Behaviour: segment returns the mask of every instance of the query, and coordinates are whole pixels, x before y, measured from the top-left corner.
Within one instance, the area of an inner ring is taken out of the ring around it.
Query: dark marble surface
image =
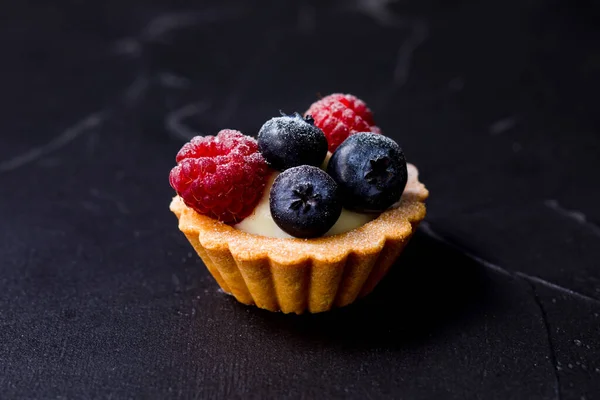
[[[2,398],[307,398],[600,399],[600,218],[598,93],[600,76],[600,9],[590,1],[391,1],[153,2],[11,2],[1,15],[0,222],[0,391]],[[379,127],[402,144],[410,161],[418,165],[431,194],[428,218],[394,269],[371,296],[353,306],[323,315],[285,316],[243,306],[221,293],[187,243],[167,207],[173,193],[166,180],[177,150],[188,136],[229,127],[252,135],[276,110],[303,111],[318,95],[335,91],[351,92],[365,99],[374,109]]]

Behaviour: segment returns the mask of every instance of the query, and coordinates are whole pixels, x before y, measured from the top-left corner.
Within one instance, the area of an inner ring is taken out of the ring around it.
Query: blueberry
[[[335,224],[341,213],[342,207],[338,186],[328,174],[319,168],[312,166],[304,165],[287,169],[276,178],[271,188],[270,197],[270,208],[272,216],[275,222],[282,230],[295,237],[304,238],[318,237],[325,233]]]
[[[295,166],[304,165],[320,166],[327,154],[328,146],[327,139],[322,131],[314,125],[312,117],[308,116],[304,118],[296,112],[294,115],[277,117],[266,122],[261,128],[258,134],[258,142],[259,150],[272,168],[282,171]]]
[[[358,133],[348,137],[337,149],[333,154],[328,164],[327,171],[340,187],[344,207],[354,211],[363,212],[382,212],[400,199],[407,182],[407,170],[405,158],[403,152],[397,143],[384,135],[367,132],[365,133]]]

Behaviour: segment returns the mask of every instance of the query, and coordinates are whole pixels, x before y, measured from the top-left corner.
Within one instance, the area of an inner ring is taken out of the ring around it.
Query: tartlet
[[[415,166],[408,164],[408,181],[399,203],[363,226],[345,233],[309,239],[265,237],[244,232],[217,220],[198,213],[184,204],[179,195],[173,198],[169,208],[179,219],[179,229],[183,232],[223,291],[234,296],[239,302],[269,310],[300,314],[305,312],[316,313],[351,304],[357,299],[370,293],[385,275],[411,237],[420,221],[426,216],[425,202],[429,192],[418,179],[418,172]]]

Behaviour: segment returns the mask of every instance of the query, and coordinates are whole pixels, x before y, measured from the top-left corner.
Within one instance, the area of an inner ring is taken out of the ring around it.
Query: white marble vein
[[[538,277],[529,275],[521,272],[515,272],[515,275],[527,280],[555,290],[563,293],[564,294],[590,302],[600,304],[600,300],[575,291],[553,283],[545,280]]]
[[[458,250],[469,258],[486,267],[487,268],[504,275],[512,276],[513,274],[507,270],[499,266],[481,258],[468,252],[452,243],[433,230],[428,222],[422,222],[419,226],[420,229],[429,236],[434,239],[453,248]]]
[[[168,33],[177,29],[183,29],[187,27],[195,25],[199,16],[199,12],[185,11],[180,12],[173,12],[160,15],[148,22],[141,35],[142,38],[148,40],[155,40],[163,38]]]
[[[416,19],[410,22],[411,29],[411,33],[407,39],[399,47],[396,59],[396,65],[394,69],[393,81],[396,86],[402,86],[407,82],[409,77],[412,59],[414,53],[427,38],[429,34],[429,26],[423,21]]]
[[[199,11],[184,11],[167,13],[160,15],[149,22],[141,33],[141,38],[145,40],[154,41],[164,39],[167,34],[173,31],[199,25],[210,24],[236,18],[243,15],[243,9],[238,7],[232,7],[228,8],[220,7],[219,8],[207,9]]]
[[[409,36],[399,45],[397,52],[396,59],[393,71],[392,82],[395,89],[399,88],[406,84],[409,78],[414,52],[426,41],[429,36],[429,24],[424,20],[417,18],[398,15],[390,9],[390,5],[397,0],[357,0],[353,9],[372,18],[375,22],[384,27],[399,28],[404,28],[410,30]],[[384,99],[390,96],[394,89],[390,90],[386,89],[383,94]]]
[[[184,120],[192,116],[201,114],[207,111],[212,105],[206,101],[202,102],[188,104],[178,109],[167,114],[165,120],[165,127],[171,136],[186,142],[198,134],[198,133],[194,131],[185,124]]]
[[[136,104],[141,97],[145,94],[150,85],[150,79],[143,75],[139,75],[127,88],[125,91],[124,97],[125,103],[129,106]]]
[[[554,342],[552,338],[549,320],[542,301],[537,293],[536,284],[555,290],[571,297],[596,304],[600,304],[600,300],[588,296],[583,294],[547,281],[543,279],[520,272],[512,272],[477,256],[447,240],[432,229],[429,223],[423,221],[420,225],[420,229],[428,235],[438,241],[458,250],[467,257],[475,261],[484,267],[493,271],[509,277],[523,281],[530,287],[533,298],[540,312],[540,316],[546,335],[549,354],[548,359],[552,365],[554,376],[554,388],[556,399],[560,400],[561,396],[559,370]]]
[[[517,122],[517,118],[514,116],[510,116],[505,118],[500,119],[491,124],[489,128],[490,135],[497,135],[507,131],[511,129],[515,126]]]
[[[546,310],[541,299],[538,294],[535,284],[529,279],[525,278],[529,284],[531,289],[534,300],[539,309],[546,336],[549,353],[548,356],[553,368],[554,378],[554,386],[555,396],[557,400],[561,400],[561,395],[559,370],[559,364],[557,360],[555,345],[552,337],[550,324]]]
[[[113,46],[114,53],[133,57],[137,57],[141,56],[145,42],[156,42],[166,40],[168,34],[174,31],[191,27],[212,24],[237,18],[243,15],[244,8],[240,7],[230,7],[228,8],[220,7],[211,9],[170,12],[161,14],[150,20],[142,30],[135,36],[130,36],[122,38],[116,41]]]
[[[422,222],[420,225],[420,229],[429,236],[440,242],[445,244],[459,251],[467,257],[475,261],[485,267],[501,274],[516,278],[524,279],[561,292],[570,296],[575,297],[590,302],[600,304],[600,300],[550,282],[538,277],[534,276],[518,271],[510,271],[489,261],[485,260],[458,246],[445,238],[433,230],[428,222]]]
[[[397,0],[357,0],[356,5],[357,11],[361,12],[370,17],[381,26],[387,27],[406,28],[410,29],[410,33],[408,38],[402,42],[398,49],[396,59],[393,75],[393,83],[397,86],[402,86],[407,82],[410,72],[411,61],[414,53],[424,41],[428,38],[429,32],[429,27],[427,23],[421,19],[408,17],[397,15],[390,9],[390,5]]]
[[[129,56],[134,57],[141,55],[142,50],[142,46],[140,42],[136,38],[132,37],[125,37],[118,40],[114,43],[113,48],[114,53],[121,55],[125,55]]]
[[[389,8],[390,4],[398,1],[396,0],[357,0],[355,6],[357,10],[371,17],[379,24],[383,26],[393,26],[397,24],[397,17]]]
[[[600,236],[600,227],[594,223],[588,220],[586,216],[583,212],[576,210],[570,210],[563,207],[559,204],[557,200],[553,199],[548,199],[544,201],[544,205],[562,216],[574,221],[577,223],[585,226],[592,231],[596,235]]]
[[[157,73],[157,79],[160,85],[165,88],[178,89],[186,89],[190,87],[191,83],[189,79],[167,71]]]
[[[50,140],[49,142],[43,145],[29,149],[29,150],[8,160],[0,162],[0,172],[10,171],[31,163],[39,159],[44,156],[54,152],[65,146],[83,134],[99,127],[106,119],[108,115],[108,111],[100,111],[90,115]]]

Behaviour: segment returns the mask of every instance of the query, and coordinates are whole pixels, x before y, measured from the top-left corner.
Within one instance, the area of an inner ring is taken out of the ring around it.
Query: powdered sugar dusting
[[[300,114],[296,113],[294,115],[287,117],[274,117],[267,121],[264,125],[268,125],[273,124],[277,126],[279,130],[289,132],[295,136],[302,136],[309,137],[314,135],[314,130],[304,129],[301,124],[299,124],[297,120],[295,121],[296,118],[301,120],[307,124],[314,125],[308,121],[305,121]]]
[[[270,165],[274,168],[281,171],[301,165],[307,165],[320,166],[327,152],[327,140],[323,132],[313,124],[312,118],[303,118],[299,113],[292,115],[273,118],[264,123],[258,134],[258,143],[260,151]]]

